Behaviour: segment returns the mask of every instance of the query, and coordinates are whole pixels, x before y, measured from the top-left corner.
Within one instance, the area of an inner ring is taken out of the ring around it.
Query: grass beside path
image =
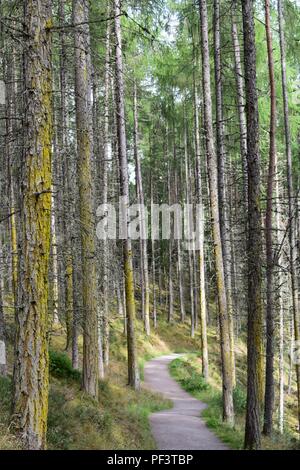
[[[210,429],[225,443],[232,449],[242,449],[243,443],[243,435],[239,427],[232,428],[226,425],[222,421],[222,392],[205,381],[201,374],[201,364],[196,354],[191,354],[174,360],[170,364],[170,372],[173,378],[188,392],[196,398],[207,404],[207,408],[202,413],[202,417]],[[245,402],[245,396],[237,388],[235,398],[235,407],[237,411],[244,412]]]
[[[111,325],[110,363],[105,380],[99,382],[99,400],[95,401],[81,391],[81,373],[72,369],[70,355],[64,351],[66,338],[63,328],[58,328],[52,332],[50,348],[50,379],[47,448],[61,450],[84,449],[99,450],[103,449],[112,450],[140,450],[144,449],[155,450],[155,443],[150,430],[149,414],[170,407],[171,402],[156,394],[142,388],[138,393],[127,387],[127,346],[122,321],[116,319]],[[137,321],[137,342],[141,375],[143,378],[143,367],[145,362],[154,357],[172,352],[184,352],[195,350],[198,339],[190,339],[188,325],[170,325],[161,318],[158,332],[152,331],[150,338],[145,335],[142,323]],[[11,386],[13,355],[12,343],[9,343],[9,377],[0,379],[0,449],[19,449],[22,445],[10,430]],[[79,338],[80,359],[82,358],[82,337]]]
[[[201,375],[201,361],[197,354],[188,354],[182,357],[177,358],[170,363],[170,372],[173,378],[188,392],[196,398],[207,404],[207,408],[202,413],[202,417],[210,429],[225,443],[232,449],[238,450],[243,448],[245,419],[246,405],[246,388],[240,383],[235,389],[233,395],[235,414],[235,425],[233,428],[225,424],[222,419],[222,395],[220,383],[216,381],[215,365],[211,363],[212,369],[212,377],[208,384]],[[287,434],[281,435],[275,431],[273,436],[267,438],[262,435],[262,448],[266,450],[276,450],[299,449],[299,442],[292,436]]]

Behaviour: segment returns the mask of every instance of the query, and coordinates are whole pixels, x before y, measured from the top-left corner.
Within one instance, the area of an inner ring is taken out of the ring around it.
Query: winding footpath
[[[228,449],[208,428],[200,416],[201,412],[205,409],[206,405],[202,402],[198,400],[182,389],[179,385],[170,375],[168,367],[171,361],[181,356],[179,354],[173,354],[156,358],[146,363],[144,371],[144,385],[150,390],[161,393],[166,398],[172,400],[174,405],[172,409],[158,412],[151,414],[150,419],[152,433],[156,442],[158,450],[226,450]]]

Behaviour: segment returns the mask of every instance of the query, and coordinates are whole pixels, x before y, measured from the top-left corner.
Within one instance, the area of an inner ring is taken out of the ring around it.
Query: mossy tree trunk
[[[126,236],[123,241],[123,257],[125,284],[127,331],[128,369],[128,382],[131,387],[138,389],[140,385],[135,336],[135,322],[136,314],[133,271],[132,252],[131,240],[128,233],[129,184],[128,177],[128,168],[126,142],[125,115],[123,67],[121,27],[120,18],[121,9],[120,4],[120,0],[114,0],[115,32],[116,77],[115,82],[116,88],[115,95],[117,115],[117,129],[120,179],[120,192],[125,208],[122,215],[122,220],[123,228],[126,232]]]
[[[24,130],[23,179],[23,194],[21,211],[23,243],[21,278],[21,297],[18,303],[15,353],[13,414],[12,421],[19,433],[26,449],[44,449],[46,445],[47,415],[48,409],[48,350],[47,335],[48,313],[48,271],[50,247],[51,176],[52,109],[51,48],[51,33],[49,29],[52,25],[50,1],[26,0],[24,4],[24,61],[25,79],[24,97],[25,103]]]

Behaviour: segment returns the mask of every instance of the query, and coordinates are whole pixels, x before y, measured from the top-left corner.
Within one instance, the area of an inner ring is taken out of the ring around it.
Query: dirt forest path
[[[159,392],[165,397],[171,400],[174,405],[172,409],[153,413],[150,418],[152,433],[156,442],[158,450],[229,450],[208,428],[200,416],[201,412],[206,406],[204,403],[198,400],[182,389],[179,385],[170,375],[168,367],[171,361],[180,356],[179,354],[171,354],[169,355],[156,358],[146,363],[144,370],[144,385],[153,391]]]

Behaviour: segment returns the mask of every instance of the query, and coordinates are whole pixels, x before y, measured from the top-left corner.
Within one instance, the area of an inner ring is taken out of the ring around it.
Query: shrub
[[[177,358],[171,363],[170,367],[172,372],[177,378],[182,386],[186,391],[191,392],[204,391],[209,389],[209,385],[202,376],[190,362],[181,358]]]
[[[198,373],[194,371],[193,371],[191,372],[190,372],[189,376],[180,380],[180,382],[185,390],[189,392],[200,391],[208,390],[209,386],[203,377]]]
[[[49,354],[49,358],[50,366],[49,364],[50,373],[54,376],[58,378],[70,378],[74,380],[80,380],[81,376],[80,371],[73,369],[71,361],[67,354],[51,350],[50,350]]]
[[[247,401],[246,391],[242,388],[238,386],[233,390],[233,399],[235,412],[238,414],[242,414],[246,409],[246,399]]]
[[[111,427],[112,421],[111,416],[108,412],[104,411],[100,411],[98,407],[89,403],[82,402],[74,411],[74,415],[76,419],[81,423],[93,423],[98,431],[104,431],[109,432]]]
[[[12,386],[10,378],[6,377],[0,377],[0,403],[1,411],[5,410],[6,411],[10,411],[11,401]]]

